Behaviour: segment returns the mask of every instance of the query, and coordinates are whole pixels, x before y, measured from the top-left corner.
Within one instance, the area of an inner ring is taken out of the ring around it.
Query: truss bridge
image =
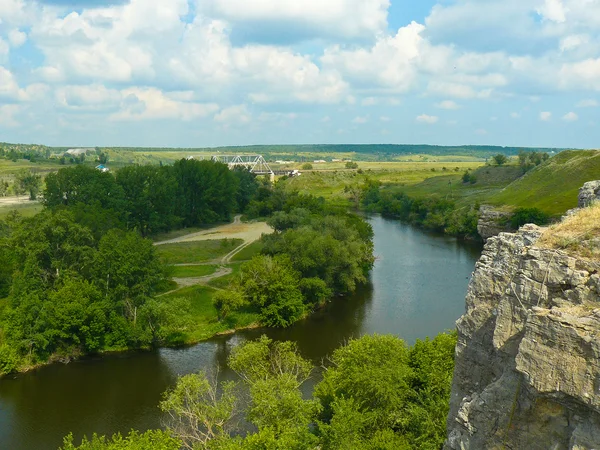
[[[261,155],[213,155],[210,160],[227,164],[230,169],[234,169],[236,167],[245,167],[251,172],[257,175],[274,175],[275,173]]]

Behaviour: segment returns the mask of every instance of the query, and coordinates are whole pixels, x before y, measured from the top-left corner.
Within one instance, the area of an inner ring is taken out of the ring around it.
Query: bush
[[[306,164],[303,164],[301,168],[304,170],[312,170],[313,168],[312,164],[308,163],[304,163]]]
[[[355,162],[351,162],[350,160],[348,163],[347,161],[345,165],[346,169],[358,169],[358,164]]]
[[[513,214],[511,220],[511,225],[515,230],[526,224],[531,223],[538,225],[546,225],[550,220],[550,216],[537,208],[518,208]]]

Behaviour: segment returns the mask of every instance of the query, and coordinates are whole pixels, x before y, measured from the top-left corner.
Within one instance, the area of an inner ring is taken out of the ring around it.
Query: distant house
[[[109,172],[109,169],[103,165],[101,164],[97,166],[96,165],[96,169],[104,173],[105,172]]]
[[[313,163],[326,163],[326,161],[324,160],[314,160]]]

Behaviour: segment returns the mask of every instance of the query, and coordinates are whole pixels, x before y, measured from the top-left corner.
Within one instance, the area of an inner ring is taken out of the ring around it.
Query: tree
[[[492,157],[495,163],[497,166],[501,166],[505,164],[508,160],[508,159],[505,155],[501,154],[498,154]]]
[[[96,203],[106,209],[112,209],[119,212],[124,212],[124,197],[122,188],[117,183],[113,175],[108,172],[102,172],[93,168],[82,165],[61,169],[56,173],[49,174],[46,178],[46,188],[44,192],[44,205],[50,209],[54,209],[60,206],[71,206],[81,203],[91,205]]]
[[[268,326],[279,327],[286,327],[298,320],[304,315],[305,311],[302,294],[299,285],[299,274],[294,270],[288,256],[278,256],[274,257],[258,255],[250,261],[242,265],[239,281],[240,288],[247,302],[260,311],[262,323]]]
[[[345,165],[346,169],[358,169],[358,164],[356,162],[348,161]]]
[[[60,450],[146,450],[150,449],[155,450],[179,450],[181,446],[181,442],[177,439],[171,436],[171,432],[159,430],[150,430],[144,433],[132,431],[125,437],[120,434],[116,434],[108,439],[103,436],[93,435],[91,441],[84,437],[79,446],[75,446],[72,433],[65,437],[63,444]]]
[[[121,186],[124,195],[128,226],[129,229],[136,229],[144,236],[162,231],[169,231],[179,220],[176,215],[175,202],[178,186],[171,167],[145,166],[128,166],[119,170],[116,175],[116,182]]]
[[[229,437],[229,433],[233,428],[232,420],[236,412],[236,405],[238,401],[234,393],[235,384],[230,382],[222,385],[220,393],[215,382],[209,381],[204,373],[187,375],[180,378],[174,388],[166,393],[164,401],[160,402],[160,408],[169,415],[168,425],[174,436],[180,439],[184,447],[191,450],[200,445],[203,449],[211,441]]]
[[[178,192],[176,200],[177,208],[177,215],[183,218],[184,225],[190,226],[229,220],[236,206],[237,179],[225,164],[209,161],[199,161],[182,159],[174,164],[173,168],[178,187]]]
[[[302,170],[313,170],[313,165],[310,163],[305,163],[301,166]]]

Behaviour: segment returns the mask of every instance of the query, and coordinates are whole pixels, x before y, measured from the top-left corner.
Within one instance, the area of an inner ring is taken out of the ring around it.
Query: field
[[[552,158],[543,164],[529,172],[521,178],[510,184],[507,188],[490,198],[490,203],[498,205],[508,204],[518,207],[536,207],[551,215],[560,215],[568,210],[577,206],[578,192],[585,182],[600,179],[600,151],[565,151]]]
[[[157,250],[159,255],[165,263],[169,265],[180,264],[193,264],[216,260],[226,255],[244,242],[240,239],[222,239],[220,240],[209,240],[193,242],[186,242],[160,245]]]

